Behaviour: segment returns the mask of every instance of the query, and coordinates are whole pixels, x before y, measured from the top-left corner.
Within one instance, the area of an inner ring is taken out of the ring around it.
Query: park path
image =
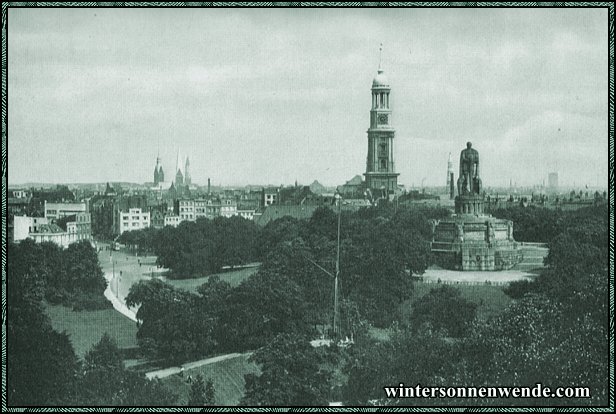
[[[146,280],[151,279],[154,275],[166,271],[166,269],[159,269],[155,264],[156,258],[152,256],[142,257],[133,256],[124,251],[117,251],[103,250],[99,252],[99,262],[104,273],[104,276],[108,283],[104,295],[112,304],[115,310],[133,321],[137,322],[136,312],[138,308],[130,308],[125,305],[125,298],[132,285],[142,280]],[[98,246],[105,248],[108,247],[105,243]]]
[[[104,296],[111,302],[115,310],[128,318],[133,321],[137,322],[136,312],[127,307],[125,303],[113,294],[111,286],[112,286],[113,275],[110,273],[105,273],[105,278],[108,282],[107,287],[104,292]]]
[[[176,374],[180,374],[183,370],[187,370],[197,368],[202,366],[211,364],[219,362],[224,360],[248,356],[252,355],[252,351],[247,353],[232,353],[210,358],[200,360],[186,363],[179,366],[153,371],[146,373],[146,378],[150,380],[154,378],[164,378]]]

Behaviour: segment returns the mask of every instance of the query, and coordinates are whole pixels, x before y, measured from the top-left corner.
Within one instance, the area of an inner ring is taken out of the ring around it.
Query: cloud
[[[606,66],[607,14],[593,9],[406,9],[219,9],[11,9],[9,23],[9,135],[10,181],[20,181],[47,174],[52,181],[88,181],[87,177],[147,181],[159,145],[164,160],[173,160],[178,147],[190,156],[196,182],[211,177],[218,182],[308,182],[315,178],[336,185],[364,171],[371,85],[379,60],[378,45],[384,43],[382,64],[392,85],[393,124],[397,131],[395,161],[403,183],[442,184],[449,151],[456,158],[467,139],[476,143],[487,163],[488,182],[507,182],[511,175],[533,183],[544,173],[537,165],[564,170],[560,178],[591,176],[607,169],[603,161],[607,143]],[[58,168],[54,161],[66,155],[61,148],[71,148],[73,169]],[[47,153],[33,165],[26,160],[30,147]]]

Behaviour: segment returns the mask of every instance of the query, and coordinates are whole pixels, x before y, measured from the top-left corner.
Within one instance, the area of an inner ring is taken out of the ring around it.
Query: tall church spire
[[[184,179],[182,171],[182,168],[180,160],[180,152],[178,147],[178,149],[176,163],[175,185],[176,187],[180,186],[184,184]]]
[[[160,151],[158,149],[158,151],[154,173],[154,184],[158,186],[159,183],[164,181],[164,176],[161,163],[160,155]]]
[[[190,165],[189,157],[187,155],[185,160],[184,177],[184,181],[185,185],[189,185],[191,184]]]

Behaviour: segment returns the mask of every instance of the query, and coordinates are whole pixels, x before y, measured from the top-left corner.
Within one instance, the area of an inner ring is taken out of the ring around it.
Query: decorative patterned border
[[[610,387],[609,408],[532,408],[528,407],[508,408],[455,407],[450,408],[390,407],[349,407],[263,408],[217,407],[192,408],[182,407],[148,408],[75,407],[67,408],[29,408],[28,411],[51,412],[198,412],[466,412],[533,412],[540,411],[551,412],[614,412],[614,3],[608,2],[595,3],[590,2],[350,2],[160,2],[7,2],[1,4],[2,40],[2,412],[23,412],[26,408],[8,408],[6,398],[6,297],[7,191],[7,71],[8,67],[7,54],[7,16],[9,7],[160,7],[164,6],[183,7],[357,7],[557,7],[606,7],[609,11],[609,66],[608,70],[609,82],[608,100],[609,104],[609,190],[610,278],[609,282],[610,294]]]

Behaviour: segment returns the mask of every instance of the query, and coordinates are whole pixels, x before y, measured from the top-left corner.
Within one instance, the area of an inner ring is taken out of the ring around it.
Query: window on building
[[[379,156],[386,156],[387,154],[387,144],[385,143],[380,143],[379,146]]]

